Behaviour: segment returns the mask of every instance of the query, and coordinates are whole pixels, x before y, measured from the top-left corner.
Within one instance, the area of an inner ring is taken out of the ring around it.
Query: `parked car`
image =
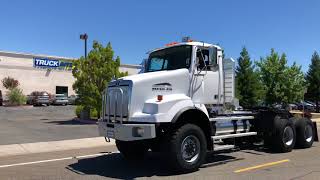
[[[297,103],[298,108],[299,110],[303,110],[312,112],[315,111],[315,106],[313,104],[305,102],[300,102],[302,103]]]
[[[68,103],[68,99],[66,95],[62,94],[57,94],[54,96],[53,103],[51,104],[58,105],[67,105]]]
[[[2,91],[0,89],[0,106],[3,106],[3,100]]]
[[[77,101],[78,97],[77,95],[72,95],[68,97],[68,104],[73,105],[75,105]]]
[[[43,105],[44,104],[48,106],[50,105],[50,98],[49,93],[48,93],[44,91],[35,91],[31,93],[27,98],[27,103],[28,103],[35,106],[39,105]]]
[[[298,110],[298,106],[295,104],[290,104],[288,105],[290,109],[291,110]]]

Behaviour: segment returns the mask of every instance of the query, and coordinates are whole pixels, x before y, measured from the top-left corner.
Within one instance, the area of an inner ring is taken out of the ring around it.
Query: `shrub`
[[[85,108],[81,105],[78,105],[75,110],[75,113],[78,118],[80,118],[80,115],[81,111]]]
[[[84,110],[84,106],[80,105],[78,105],[75,110],[75,113],[78,118],[80,118],[80,115],[83,110]],[[97,119],[98,117],[98,111],[95,109],[91,109],[90,112],[90,118],[93,119]]]
[[[91,109],[90,112],[90,118],[93,119],[97,119],[98,117],[98,111],[95,109]]]
[[[5,88],[10,90],[18,87],[19,85],[19,84],[18,80],[15,80],[15,79],[8,76],[9,77],[5,77],[2,81],[2,83]]]
[[[9,102],[10,105],[20,105],[25,104],[26,100],[26,96],[24,95],[23,94],[21,89],[17,88],[12,88],[14,89],[10,89],[10,90],[7,94],[7,95]]]

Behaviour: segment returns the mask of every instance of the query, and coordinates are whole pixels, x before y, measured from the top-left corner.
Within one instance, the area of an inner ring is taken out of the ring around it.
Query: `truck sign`
[[[49,59],[41,58],[34,58],[34,67],[40,68],[55,69],[71,69],[72,65],[73,64],[69,62],[65,62],[58,60]]]

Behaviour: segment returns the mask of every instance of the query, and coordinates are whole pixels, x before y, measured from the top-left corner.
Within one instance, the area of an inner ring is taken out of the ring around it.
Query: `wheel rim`
[[[311,142],[313,137],[313,131],[311,126],[310,125],[306,125],[304,135],[305,133],[305,137],[307,142]]]
[[[288,126],[284,129],[283,137],[283,141],[287,146],[291,146],[293,142],[294,137],[294,133],[292,127]]]
[[[193,135],[188,135],[182,142],[181,147],[181,151],[182,157],[186,162],[191,163],[197,160],[199,156],[200,152],[200,142],[198,138]]]

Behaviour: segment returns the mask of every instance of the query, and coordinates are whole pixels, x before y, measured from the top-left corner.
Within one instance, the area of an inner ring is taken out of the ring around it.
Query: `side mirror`
[[[143,65],[145,69],[147,67],[148,59],[143,59]]]
[[[148,59],[143,59],[141,63],[140,62],[141,68],[139,74],[142,73],[146,72],[147,65]]]

